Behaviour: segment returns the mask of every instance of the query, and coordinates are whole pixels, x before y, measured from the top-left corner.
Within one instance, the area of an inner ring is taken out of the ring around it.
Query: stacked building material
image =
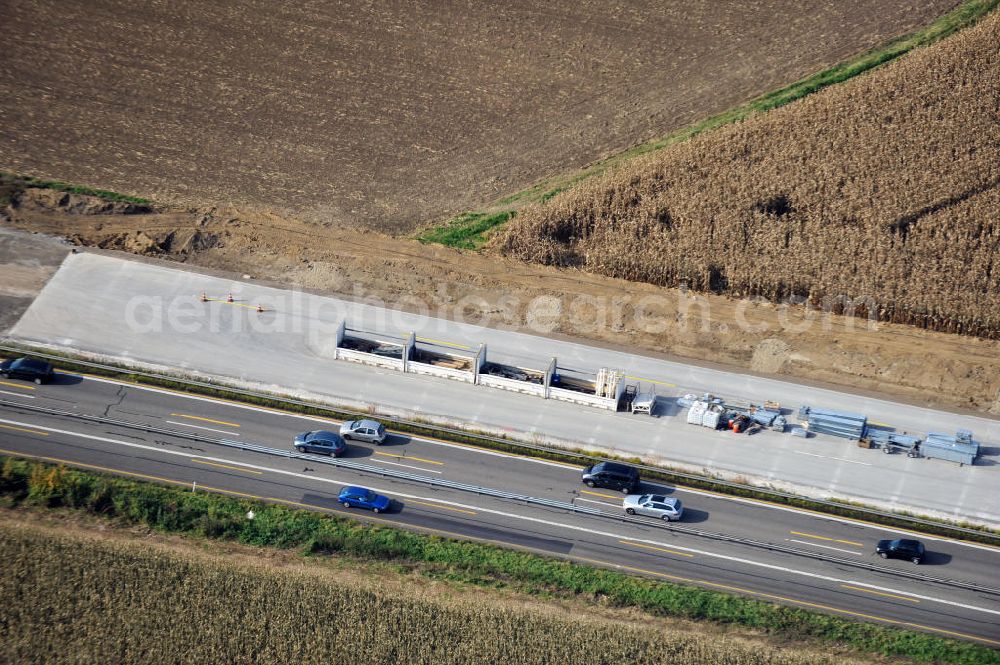
[[[798,413],[799,420],[812,432],[827,434],[856,441],[860,440],[864,434],[866,426],[866,415],[832,411],[806,406],[802,406]]]
[[[780,412],[762,409],[752,409],[749,413],[749,417],[754,421],[766,427],[770,427],[777,418],[781,417]]]
[[[921,446],[921,451],[925,457],[941,459],[956,462],[960,464],[973,464],[980,452],[978,442],[974,441],[972,433],[968,430],[958,430],[955,436],[939,433],[932,433],[928,434]]]
[[[688,412],[686,419],[688,423],[703,426],[712,429],[718,429],[723,423],[726,410],[721,401],[709,395],[705,395],[705,399],[695,400],[692,404]]]

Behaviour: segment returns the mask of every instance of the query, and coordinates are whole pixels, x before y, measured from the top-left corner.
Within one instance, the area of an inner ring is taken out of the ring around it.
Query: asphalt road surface
[[[517,547],[666,580],[687,583],[868,621],[887,623],[1000,647],[1000,595],[986,588],[1000,586],[1000,548],[920,535],[929,550],[926,564],[881,560],[872,553],[876,540],[913,535],[886,528],[711,493],[645,483],[643,489],[682,498],[685,517],[677,526],[649,518],[624,518],[619,493],[582,486],[579,467],[490,451],[464,445],[394,434],[381,446],[351,442],[346,458],[383,468],[558,500],[601,510],[604,516],[576,513],[331,466],[321,458],[303,459],[241,450],[207,441],[223,439],[288,451],[295,433],[318,428],[337,429],[337,422],[93,378],[61,374],[54,384],[42,386],[0,379],[0,449],[2,453],[45,459],[167,483],[284,503],[441,534]],[[361,484],[394,498],[390,513],[376,516],[345,509],[335,501],[341,486]],[[102,416],[205,438],[201,441],[63,416],[46,415],[24,407],[43,407],[70,413]],[[794,548],[804,553],[795,554],[687,533],[672,527],[690,528]],[[909,578],[899,573],[918,573],[942,580],[960,580],[975,587],[967,590],[945,582]],[[857,567],[853,562],[878,564],[878,571]]]
[[[155,367],[180,368],[192,374],[234,380],[248,387],[403,415],[435,418],[454,423],[472,423],[485,430],[570,444],[692,470],[740,476],[815,496],[848,498],[890,508],[903,508],[926,514],[1000,524],[1000,421],[939,411],[791,383],[681,364],[627,353],[389,310],[371,305],[269,288],[116,257],[84,253],[70,255],[11,332],[14,338]],[[779,401],[793,412],[802,404],[863,413],[872,421],[910,432],[973,430],[985,453],[975,465],[963,467],[943,460],[914,459],[859,448],[851,442],[822,435],[807,439],[766,431],[750,436],[689,425],[672,400],[664,399],[655,418],[617,413],[433,377],[417,376],[331,359],[334,331],[341,322],[374,335],[397,339],[411,331],[439,348],[472,349],[486,342],[490,359],[540,369],[556,356],[561,367],[593,372],[602,367],[619,368],[665,397],[709,391],[730,399]],[[264,303],[267,311],[258,314],[255,303]],[[200,302],[202,291],[215,300]],[[231,291],[235,303],[224,302]]]

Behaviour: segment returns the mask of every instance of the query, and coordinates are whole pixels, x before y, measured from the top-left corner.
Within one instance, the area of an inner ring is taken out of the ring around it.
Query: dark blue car
[[[390,504],[390,500],[387,496],[380,495],[366,488],[351,486],[342,489],[339,496],[339,501],[346,507],[353,507],[369,509],[376,513],[383,512],[387,510]]]
[[[17,359],[9,359],[0,363],[0,377],[22,379],[35,382],[37,384],[47,383],[51,381],[54,374],[52,366],[48,362],[27,358],[19,358]]]

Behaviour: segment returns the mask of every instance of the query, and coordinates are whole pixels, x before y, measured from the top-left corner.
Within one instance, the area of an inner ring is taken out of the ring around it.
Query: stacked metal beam
[[[798,413],[799,420],[805,422],[810,432],[827,434],[856,441],[860,440],[864,434],[866,426],[866,415],[832,411],[806,406],[802,406]]]
[[[962,464],[973,464],[980,451],[978,442],[974,441],[970,430],[958,430],[955,436],[939,433],[929,433],[921,445],[921,452],[925,457],[948,460]]]

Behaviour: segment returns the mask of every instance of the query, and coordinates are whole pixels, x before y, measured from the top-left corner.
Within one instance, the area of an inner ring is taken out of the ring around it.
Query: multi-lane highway
[[[429,478],[446,479],[599,509],[601,516],[571,512],[333,466],[322,461],[242,450],[211,441],[238,441],[289,451],[293,435],[304,430],[337,427],[332,421],[87,377],[61,375],[55,384],[42,386],[0,379],[0,449],[3,453],[34,457],[212,491],[225,492],[337,513],[349,512],[337,504],[336,495],[345,484],[362,484],[394,498],[394,510],[378,517],[350,512],[356,518],[381,520],[396,525],[523,548],[672,581],[689,583],[870,621],[882,622],[1000,646],[1000,565],[1000,548],[920,535],[929,552],[925,565],[879,559],[872,553],[876,540],[909,535],[886,528],[700,491],[646,484],[643,489],[665,492],[684,500],[685,518],[676,528],[648,518],[624,518],[619,493],[582,486],[578,467],[438,441],[395,434],[381,447],[352,442],[346,459]],[[158,432],[43,412],[39,408],[71,414],[84,414],[155,427]],[[688,529],[727,536],[722,538],[689,533]],[[780,546],[779,552],[759,543]]]
[[[19,341],[109,358],[119,363],[166,369],[317,401],[440,420],[479,429],[646,459],[654,463],[778,484],[812,496],[832,496],[947,518],[997,524],[1000,517],[1000,466],[997,462],[1000,420],[955,414],[781,381],[698,367],[640,355],[392,310],[367,304],[276,289],[119,257],[83,253],[70,255],[10,333]],[[620,368],[646,385],[655,385],[663,399],[655,417],[633,416],[434,377],[418,376],[334,359],[335,331],[343,324],[389,338],[413,332],[438,344],[473,349],[486,342],[489,358],[525,367],[543,368],[556,356],[561,366],[593,371],[601,367]],[[803,403],[867,414],[871,420],[909,432],[971,430],[983,445],[984,459],[972,466],[862,450],[846,440],[822,435],[806,439],[769,431],[749,436],[688,425],[683,411],[668,396],[708,390],[735,399],[780,401],[792,414]],[[256,301],[268,306],[262,314],[255,310]],[[202,291],[217,298],[202,303]],[[226,303],[226,292],[234,292],[234,303]]]

